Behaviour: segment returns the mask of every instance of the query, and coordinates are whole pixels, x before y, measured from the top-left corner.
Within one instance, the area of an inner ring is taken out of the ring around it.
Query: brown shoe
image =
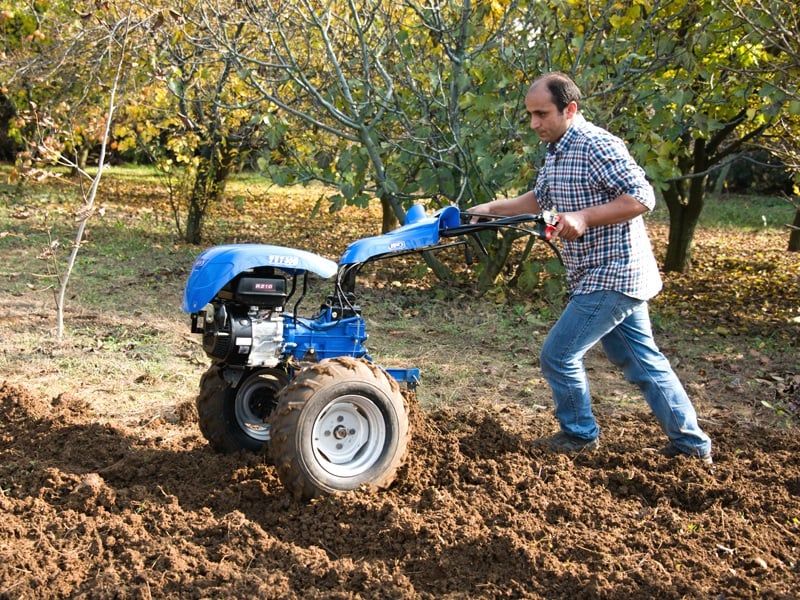
[[[712,455],[710,453],[702,454],[686,452],[680,449],[671,442],[670,442],[659,451],[660,454],[669,458],[674,458],[678,456],[686,456],[692,458],[696,458],[708,465],[712,465],[713,463]]]
[[[577,453],[585,451],[590,452],[596,451],[599,447],[599,438],[588,440],[571,436],[562,431],[555,433],[555,434],[537,439],[533,443],[533,448],[543,448],[554,452],[569,453]]]

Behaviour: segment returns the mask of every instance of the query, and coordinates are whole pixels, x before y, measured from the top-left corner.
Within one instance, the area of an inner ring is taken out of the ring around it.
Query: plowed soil
[[[800,586],[800,443],[794,430],[761,427],[722,416],[704,425],[717,444],[713,471],[690,459],[666,459],[651,450],[665,441],[647,412],[598,410],[603,432],[601,450],[572,458],[531,449],[533,439],[554,429],[552,416],[511,407],[478,406],[467,411],[414,412],[411,452],[393,488],[381,493],[360,492],[297,503],[283,490],[265,455],[221,456],[213,453],[199,435],[192,405],[175,406],[174,419],[159,418],[148,425],[148,436],[122,425],[101,424],[88,399],[70,395],[45,399],[16,384],[0,385],[0,598],[72,597],[301,598],[520,598],[667,598],[796,597]]]

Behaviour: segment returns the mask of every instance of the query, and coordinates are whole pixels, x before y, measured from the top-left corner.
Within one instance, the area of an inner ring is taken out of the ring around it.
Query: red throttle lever
[[[554,235],[559,221],[559,216],[555,213],[548,211],[542,211],[541,216],[542,220],[537,229],[538,236],[547,241],[550,241]]]

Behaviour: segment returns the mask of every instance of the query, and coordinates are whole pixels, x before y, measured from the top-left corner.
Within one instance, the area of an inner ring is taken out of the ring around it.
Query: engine
[[[192,315],[192,332],[202,333],[203,348],[210,357],[234,365],[273,367],[278,364],[284,347],[284,325],[283,312],[287,296],[287,282],[284,276],[275,274],[273,268],[260,268],[240,274],[223,287],[213,300],[200,311]]]
[[[301,362],[314,362],[337,356],[350,356],[358,358],[368,355],[364,343],[367,338],[366,324],[352,294],[329,296],[314,317],[305,318],[285,313],[285,306],[296,285],[296,281],[291,282],[292,291],[287,292],[287,278],[272,267],[260,267],[240,273],[224,286],[202,310],[192,313],[192,332],[202,334],[203,347],[207,355],[218,362],[240,367],[275,367],[292,358]]]

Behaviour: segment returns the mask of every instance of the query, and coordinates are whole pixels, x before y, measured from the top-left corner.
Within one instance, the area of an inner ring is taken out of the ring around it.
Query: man
[[[525,99],[531,127],[548,146],[548,153],[533,190],[514,198],[499,199],[471,208],[475,214],[512,215],[556,209],[559,219],[555,232],[562,240],[570,298],[562,315],[547,336],[541,352],[541,369],[551,388],[561,431],[538,443],[556,451],[573,452],[598,449],[600,431],[591,409],[589,386],[583,363],[584,354],[600,340],[609,359],[622,369],[627,379],[638,385],[670,441],[661,453],[671,457],[684,454],[711,464],[711,441],[698,425],[695,409],[668,361],[654,343],[647,302],[660,291],[662,284],[642,215],[655,207],[653,188],[620,139],[585,120],[579,112],[580,90],[567,75],[555,72],[543,75],[532,84]]]

